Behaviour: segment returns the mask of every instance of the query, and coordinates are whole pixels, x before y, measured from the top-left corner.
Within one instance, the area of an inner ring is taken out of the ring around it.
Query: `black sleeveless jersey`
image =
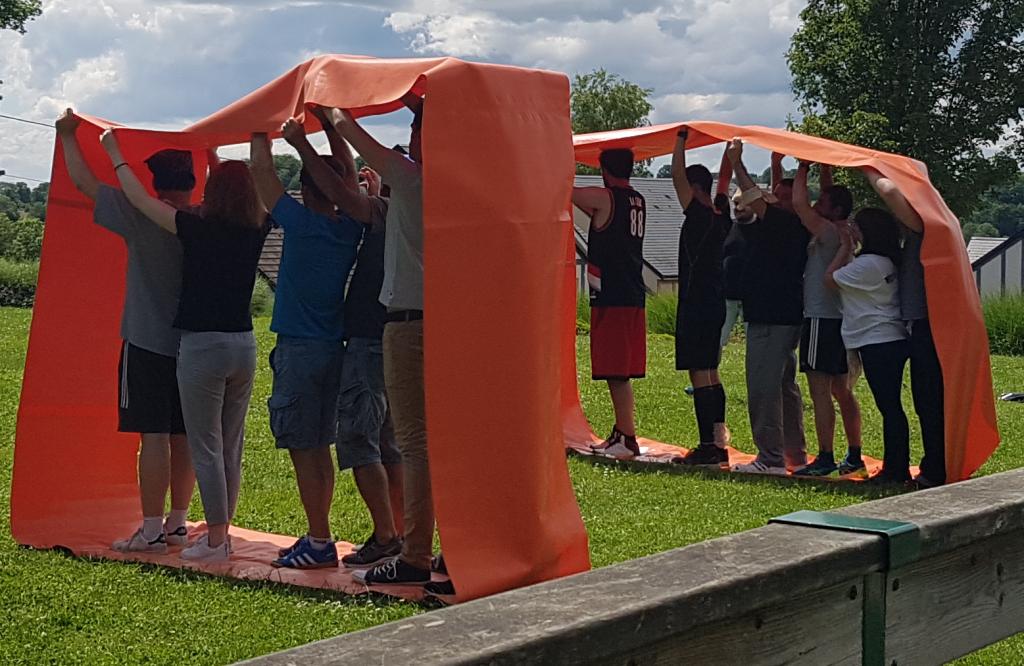
[[[646,205],[643,196],[631,188],[608,188],[613,200],[612,212],[608,225],[597,231],[592,222],[588,235],[588,278],[591,306],[644,307],[646,291],[643,279],[643,241],[646,222]]]

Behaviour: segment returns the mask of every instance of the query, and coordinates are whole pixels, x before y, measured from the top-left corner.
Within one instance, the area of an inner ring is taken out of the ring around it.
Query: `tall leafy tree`
[[[990,235],[1010,236],[1024,229],[1024,172],[1018,172],[1016,178],[1006,185],[994,188],[985,194],[979,206],[969,217],[964,220],[965,235],[968,224],[987,225],[996,229],[998,233]]]
[[[41,0],[0,0],[0,29],[10,29],[21,33],[25,33],[25,24],[32,19],[41,14]]]
[[[575,134],[623,129],[651,125],[648,116],[653,107],[649,99],[654,90],[642,87],[602,68],[586,74],[577,74],[573,77],[570,99],[572,129]],[[652,176],[649,168],[650,160],[636,163],[634,176]],[[577,174],[595,174],[597,170],[583,165],[577,165]]]
[[[811,0],[801,14],[802,26],[795,34],[787,57],[793,77],[793,87],[805,115],[799,129],[814,134],[915,157],[928,165],[931,178],[955,212],[963,217],[977,207],[980,196],[990,187],[1011,179],[1017,168],[1013,155],[1024,156],[1024,140],[1016,124],[1024,120],[1024,0]],[[984,151],[1009,136],[1011,145],[991,156]]]

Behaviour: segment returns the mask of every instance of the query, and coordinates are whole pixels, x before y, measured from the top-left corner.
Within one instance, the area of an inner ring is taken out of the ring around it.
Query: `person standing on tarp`
[[[314,180],[341,213],[366,226],[344,303],[346,350],[341,376],[337,415],[337,455],[340,470],[352,469],[356,486],[371,516],[374,531],[357,550],[342,557],[342,563],[349,567],[371,567],[402,553],[402,537],[396,526],[394,509],[401,509],[403,502],[401,452],[397,446],[385,388],[382,339],[387,311],[379,299],[384,279],[385,230],[389,191],[382,196],[379,174],[365,167],[356,177],[356,166],[350,150],[327,119],[323,109],[319,107],[314,111],[320,119],[336,157],[342,164],[342,177],[327,168],[307,139],[302,127],[294,119],[285,124],[284,137],[296,150]]]
[[[745,227],[748,244],[748,252],[743,281],[743,310],[747,325],[746,378],[751,429],[758,454],[754,462],[732,466],[735,472],[787,475],[787,468],[793,469],[807,465],[801,392],[796,382],[797,361],[796,350],[800,339],[803,317],[802,281],[810,236],[792,209],[792,179],[785,179],[775,183],[769,199],[753,181],[742,161],[743,141],[734,138],[728,151],[741,192],[741,202],[752,210],[758,219]]]
[[[679,248],[679,299],[675,333],[677,370],[687,370],[693,387],[693,399],[699,435],[699,445],[679,460],[683,465],[717,467],[728,466],[729,431],[726,425],[726,396],[718,371],[721,349],[721,332],[726,316],[726,310],[722,271],[723,244],[731,226],[727,199],[720,197],[719,204],[725,206],[725,211],[718,210],[711,198],[713,180],[711,172],[702,165],[686,165],[685,153],[688,128],[684,127],[678,131],[671,167],[673,184],[686,218],[680,233]]]
[[[179,333],[172,325],[178,307],[182,270],[182,250],[176,236],[150,223],[119,189],[100,183],[84,160],[75,135],[80,120],[70,108],[55,122],[68,172],[77,189],[95,202],[94,222],[124,238],[127,250],[126,290],[121,325],[122,344],[118,374],[118,432],[141,433],[137,475],[144,523],[127,539],[115,542],[112,547],[121,552],[165,553],[169,545],[182,546],[187,542],[186,516],[196,483],[181,408],[176,371]],[[196,184],[190,152],[164,149],[146,160],[158,197],[178,210],[189,210],[192,192]],[[171,496],[171,508],[165,519],[164,512],[168,489]]]
[[[331,535],[329,520],[334,488],[334,464],[329,447],[337,441],[336,408],[345,349],[344,291],[364,229],[349,216],[336,216],[334,205],[317,186],[305,166],[300,173],[302,204],[286,192],[275,169],[267,134],[255,134],[252,139],[252,172],[259,197],[275,222],[283,231],[283,244],[271,326],[278,338],[269,359],[274,381],[268,407],[271,429],[278,448],[288,450],[295,470],[300,497],[307,519],[308,531],[289,548],[282,550],[272,566],[299,569],[337,567],[338,553]],[[342,173],[343,167],[337,159],[317,155],[313,158]],[[290,120],[282,129],[287,134],[302,132],[302,127]]]
[[[726,318],[721,330],[720,347],[724,350],[730,339],[733,331],[742,314],[742,279],[746,258],[746,240],[742,232],[742,225],[752,222],[754,218],[753,212],[741,203],[742,192],[737,191],[732,198],[734,214],[734,220],[723,244],[723,285],[726,302]]]
[[[574,205],[590,218],[587,248],[587,277],[590,289],[590,348],[593,379],[607,381],[615,415],[615,424],[608,438],[592,448],[594,452],[617,458],[629,458],[641,454],[636,437],[634,396],[630,379],[643,378],[646,372],[646,290],[643,278],[643,241],[646,223],[646,203],[644,197],[629,185],[635,158],[630,149],[607,149],[599,156],[604,187],[574,187],[572,197]]]

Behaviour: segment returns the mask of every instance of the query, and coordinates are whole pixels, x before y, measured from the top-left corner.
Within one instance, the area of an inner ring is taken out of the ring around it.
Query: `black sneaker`
[[[883,471],[867,479],[864,483],[869,486],[874,487],[891,487],[910,484],[912,480],[909,475],[905,476],[896,476],[888,473]]]
[[[352,575],[355,581],[369,585],[425,585],[431,581],[431,573],[429,569],[421,569],[407,563],[399,557],[394,557],[368,569],[356,570]]]
[[[449,580],[439,581],[429,583],[424,586],[424,592],[429,595],[439,597],[450,597],[456,594],[453,583]]]
[[[687,466],[700,467],[710,467],[719,468],[724,466],[727,467],[729,462],[728,451],[725,449],[713,444],[701,444],[697,447],[689,451],[685,456],[674,458],[673,462]]]
[[[365,543],[355,551],[341,558],[343,566],[353,568],[360,568],[371,567],[380,563],[389,558],[400,555],[402,547],[402,540],[397,537],[387,543],[379,543],[374,534]]]
[[[829,456],[819,455],[813,462],[793,472],[793,476],[814,477],[826,477],[830,475],[838,469],[833,457]]]

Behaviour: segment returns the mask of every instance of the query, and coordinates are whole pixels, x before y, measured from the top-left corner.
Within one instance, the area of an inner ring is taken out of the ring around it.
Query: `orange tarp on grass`
[[[987,335],[978,294],[958,221],[928,179],[926,167],[921,162],[904,157],[777,129],[700,121],[574,136],[576,160],[596,167],[601,149],[630,146],[639,160],[672,153],[678,127],[689,126],[688,150],[739,137],[746,143],[802,159],[848,168],[871,166],[893,181],[924,220],[925,230],[921,254],[925,277],[930,322],[943,373],[945,393],[946,459],[948,481],[965,480],[984,463],[1000,443],[996,420]],[[564,368],[562,393],[567,445],[579,448],[596,440],[579,406],[575,366]],[[574,323],[563,321],[562,360],[574,362]],[[574,276],[563,285],[563,300],[575,293]]]
[[[562,74],[446,59],[385,60],[321,55],[180,133],[124,129],[119,140],[128,163],[149,182],[141,160],[160,148],[177,147],[195,151],[197,172],[204,171],[206,148],[247,141],[253,131],[275,132],[290,115],[302,116],[308,104],[352,108],[358,117],[393,110],[408,90],[428,93],[424,119],[425,388],[433,485],[442,546],[460,599],[469,599],[588,569],[587,538],[567,471],[559,406],[561,371],[559,328],[574,307],[555,287],[565,275],[573,165],[567,78]],[[19,543],[42,548],[62,546],[78,553],[109,554],[109,543],[130,533],[140,518],[136,480],[137,437],[116,433],[118,326],[124,290],[125,249],[121,240],[91,223],[92,205],[71,184],[57,143],[40,272],[18,421],[11,505],[12,534]],[[87,162],[105,183],[117,182],[96,138],[107,122],[88,117],[78,132]],[[235,551],[260,552],[257,542],[280,543],[280,537],[238,531]],[[238,576],[270,576],[239,558],[235,565],[210,572]],[[307,129],[320,129],[307,113]]]

